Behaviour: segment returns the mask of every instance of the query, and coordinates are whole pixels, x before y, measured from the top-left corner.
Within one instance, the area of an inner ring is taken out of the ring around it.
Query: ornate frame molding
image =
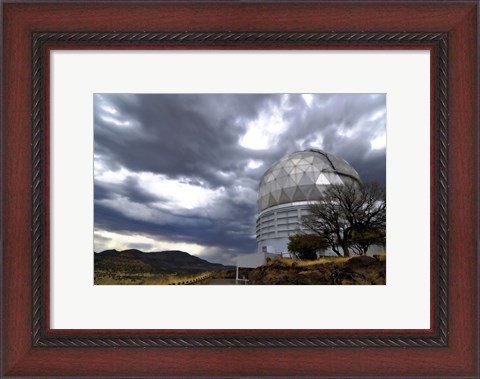
[[[448,33],[412,32],[236,32],[77,32],[33,32],[32,37],[32,184],[32,332],[32,346],[37,347],[240,347],[336,347],[448,347],[448,92]],[[45,85],[45,45],[50,44],[100,44],[119,45],[180,45],[192,44],[210,46],[231,44],[260,45],[270,44],[307,45],[314,47],[333,45],[400,45],[431,44],[436,47],[436,94],[435,98],[436,120],[436,149],[435,154],[437,165],[435,176],[436,196],[436,245],[437,249],[436,272],[436,305],[435,314],[436,328],[434,336],[416,335],[361,335],[355,336],[341,335],[335,336],[322,334],[278,336],[256,334],[239,336],[199,335],[166,336],[158,335],[107,335],[51,336],[45,335],[45,275],[44,268],[47,252],[44,247],[45,219],[45,209],[43,201],[45,193],[45,127],[44,110],[47,105],[44,95]]]

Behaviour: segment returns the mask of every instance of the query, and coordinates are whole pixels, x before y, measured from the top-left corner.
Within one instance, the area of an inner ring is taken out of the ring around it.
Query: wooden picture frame
[[[379,3],[147,3],[137,2],[79,3],[3,3],[4,35],[3,57],[2,180],[2,234],[3,238],[2,295],[2,376],[391,376],[478,377],[478,300],[477,241],[478,129],[477,2]],[[431,226],[431,328],[427,330],[117,330],[52,330],[49,326],[49,163],[49,50],[66,48],[75,49],[245,49],[429,49],[432,55],[431,74]]]

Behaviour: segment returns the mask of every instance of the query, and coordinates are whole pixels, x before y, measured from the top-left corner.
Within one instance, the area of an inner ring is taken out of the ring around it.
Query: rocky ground
[[[264,265],[253,270],[249,276],[250,284],[265,285],[290,285],[294,284],[301,285],[382,285],[386,284],[386,264],[385,255],[371,257],[369,256],[358,256],[347,259],[343,258],[335,260],[335,258],[324,261],[313,262],[307,265],[298,262],[285,260],[271,260]]]

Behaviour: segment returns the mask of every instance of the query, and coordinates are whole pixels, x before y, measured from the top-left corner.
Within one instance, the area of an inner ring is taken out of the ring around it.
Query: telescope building
[[[296,234],[302,230],[301,221],[302,217],[308,214],[308,207],[311,202],[318,201],[323,192],[332,184],[340,184],[361,183],[359,175],[348,162],[333,154],[317,149],[304,150],[290,154],[273,164],[271,168],[265,172],[260,184],[257,196],[258,212],[259,212],[256,224],[256,237],[258,245],[258,252],[279,254],[287,252],[288,236]]]

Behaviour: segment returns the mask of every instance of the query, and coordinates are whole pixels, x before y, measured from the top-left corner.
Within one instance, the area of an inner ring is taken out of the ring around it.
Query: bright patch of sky
[[[385,149],[386,147],[386,133],[383,133],[383,134],[370,141],[371,143],[371,148],[372,150],[376,150]]]
[[[301,150],[312,148],[322,149],[323,147],[323,141],[324,139],[322,134],[320,133],[315,133],[317,134],[313,134],[308,137],[303,139],[297,140],[297,142]]]
[[[288,106],[288,95],[283,95],[280,106],[271,105],[269,110],[261,112],[258,118],[247,123],[247,131],[240,139],[239,144],[246,148],[254,150],[263,150],[267,149],[277,142],[281,134],[287,130],[289,125],[283,118],[285,111],[290,109]]]
[[[191,209],[207,206],[224,194],[224,188],[220,188],[213,190],[200,185],[192,184],[188,182],[169,178],[163,175],[144,172],[137,173],[129,171],[122,167],[120,170],[114,171],[105,170],[100,175],[96,176],[96,180],[109,184],[121,184],[128,178],[136,178],[138,186],[148,193],[162,199],[161,207],[167,209]],[[136,210],[141,212],[141,209]],[[145,212],[140,213],[145,214]]]
[[[302,94],[302,97],[306,104],[310,107],[312,106],[314,98],[312,94]]]
[[[368,121],[372,122],[380,120],[381,118],[385,118],[386,114],[386,110],[382,109],[372,114]]]
[[[355,128],[351,128],[339,127],[337,130],[337,134],[342,137],[344,137],[351,138],[356,132]]]
[[[94,97],[94,104],[97,108],[100,111],[113,115],[119,114],[118,113],[117,109],[108,102],[103,94],[95,94]]]
[[[146,236],[137,234],[125,234],[103,230],[95,230],[94,235],[94,251],[99,252],[109,249],[124,250],[132,248],[132,246],[142,246],[142,251],[149,252],[153,252],[171,250],[176,250],[187,251],[195,255],[201,255],[204,250],[204,247],[194,243],[163,241]]]
[[[105,167],[100,159],[94,159],[94,167],[95,179],[102,182],[113,184],[118,184],[123,182],[128,176],[133,174],[124,168],[115,171],[109,170]]]
[[[157,195],[162,198],[168,199],[166,205],[168,208],[177,208],[190,209],[207,206],[217,198],[223,194],[224,190],[222,187],[214,190],[198,185],[183,182],[160,175],[149,173],[142,173],[138,175],[140,187],[148,189],[153,194]]]
[[[263,164],[263,162],[259,160],[249,160],[248,163],[247,167],[250,169],[255,169],[259,167]]]
[[[101,120],[106,123],[112,126],[119,128],[131,128],[139,126],[138,122],[124,115],[120,114],[118,110],[108,102],[104,95],[100,94],[95,95],[95,101],[96,113]]]
[[[135,126],[134,122],[130,120],[125,120],[123,121],[112,117],[104,116],[100,116],[104,122],[108,123],[119,128],[130,128]]]

